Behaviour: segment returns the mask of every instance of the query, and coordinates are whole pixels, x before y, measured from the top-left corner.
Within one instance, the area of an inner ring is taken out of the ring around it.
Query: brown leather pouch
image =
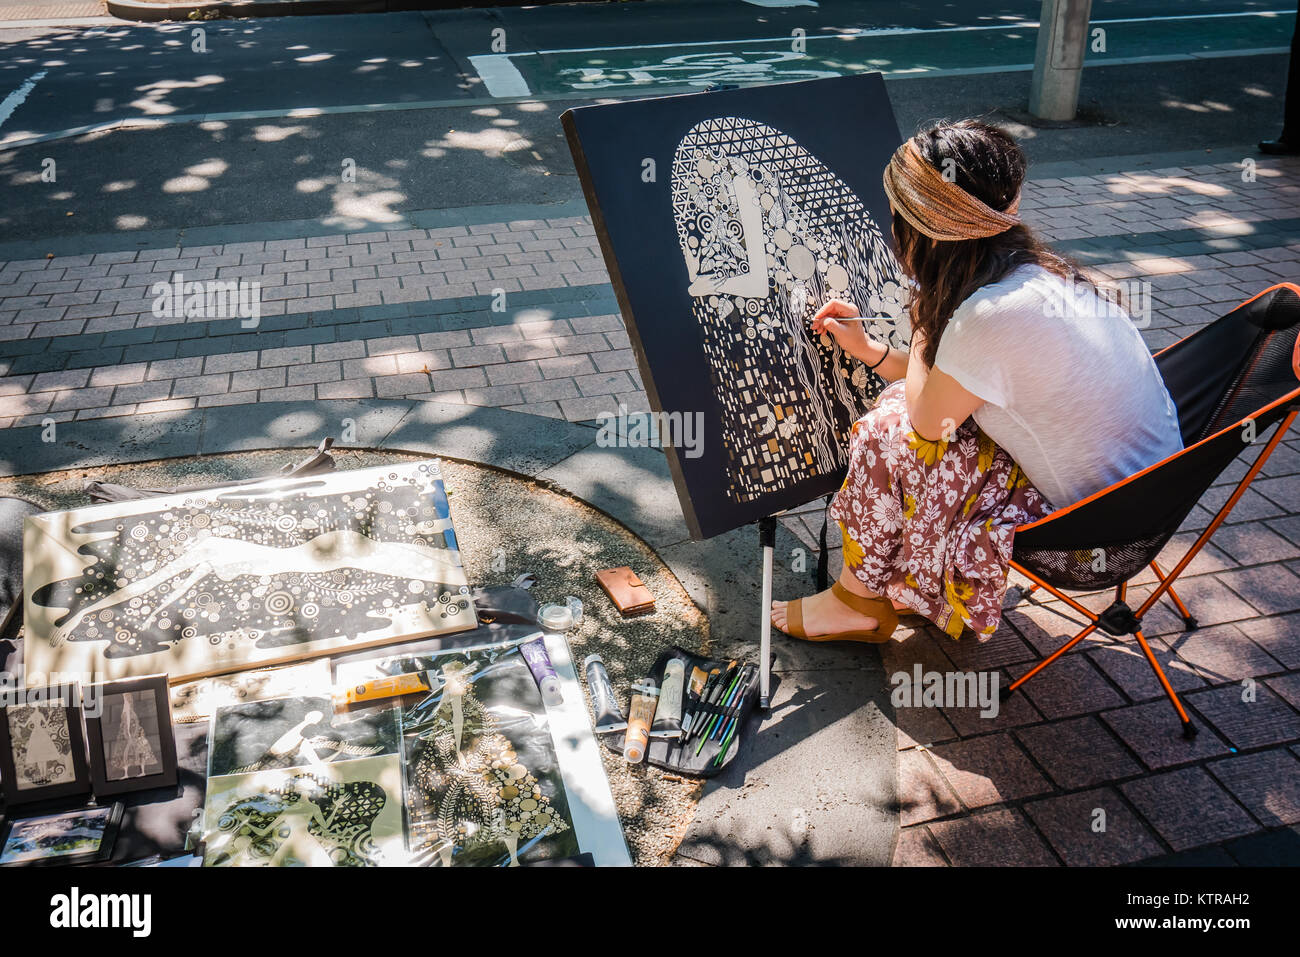
[[[601,570],[596,573],[596,579],[621,613],[625,615],[633,615],[654,611],[654,596],[629,567],[623,567]]]

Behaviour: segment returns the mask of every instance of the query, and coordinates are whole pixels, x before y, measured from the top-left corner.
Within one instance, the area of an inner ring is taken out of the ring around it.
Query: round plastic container
[[[575,624],[573,613],[567,605],[553,604],[543,605],[539,610],[539,621],[545,631],[552,633],[564,633],[570,630]]]

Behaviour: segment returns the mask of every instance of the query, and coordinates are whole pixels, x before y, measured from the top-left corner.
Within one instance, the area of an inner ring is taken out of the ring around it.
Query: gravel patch
[[[569,638],[576,663],[592,652],[603,656],[615,690],[627,699],[630,683],[648,672],[662,648],[674,644],[704,655],[710,653],[707,619],[650,547],[613,519],[577,501],[527,479],[485,467],[443,458],[442,462],[456,530],[469,580],[476,585],[506,584],[527,571],[538,579],[532,590],[539,602],[558,601],[572,594],[584,603],[584,620]],[[0,479],[0,494],[24,497],[51,511],[88,505],[83,488],[92,478],[140,488],[165,488],[202,483],[212,485],[275,474],[283,464],[303,460],[305,451],[254,452],[67,471]],[[619,755],[600,749],[633,860],[637,865],[668,865],[694,812],[703,783],[643,765],[629,767]],[[596,570],[623,565],[632,567],[656,596],[656,612],[625,621],[595,582]],[[340,471],[421,459],[411,454],[343,450],[334,452]]]

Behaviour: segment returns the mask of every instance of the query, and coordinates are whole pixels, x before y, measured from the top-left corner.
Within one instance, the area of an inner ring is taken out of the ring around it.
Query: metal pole
[[[760,633],[760,707],[766,710],[769,706],[770,690],[770,662],[771,622],[770,613],[772,597],[773,566],[776,522],[774,518],[769,517],[759,520],[759,533],[762,556],[761,612]]]
[[[1053,121],[1068,121],[1075,119],[1085,51],[1089,36],[1089,23],[1091,0],[1042,0],[1039,32],[1029,102],[1029,112],[1037,118]]]

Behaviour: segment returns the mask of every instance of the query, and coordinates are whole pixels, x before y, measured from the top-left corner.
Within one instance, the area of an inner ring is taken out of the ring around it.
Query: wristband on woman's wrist
[[[890,347],[886,344],[882,344],[883,350],[882,356],[874,363],[866,365],[866,369],[870,371],[874,370],[881,365],[890,354]]]

